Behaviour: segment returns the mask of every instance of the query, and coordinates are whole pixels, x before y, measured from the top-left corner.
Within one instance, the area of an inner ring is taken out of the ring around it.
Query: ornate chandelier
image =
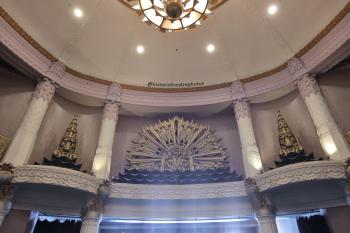
[[[120,0],[120,1],[134,10],[137,11],[138,15],[144,15],[143,21],[147,23],[155,25],[159,30],[163,32],[180,31],[189,29],[201,24],[200,21],[206,19],[208,14],[212,14],[211,10],[216,8],[227,0]]]

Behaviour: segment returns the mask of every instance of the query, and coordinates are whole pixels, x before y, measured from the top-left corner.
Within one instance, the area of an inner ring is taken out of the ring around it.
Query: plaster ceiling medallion
[[[193,28],[197,25],[201,25],[200,20],[205,20],[208,14],[211,14],[213,10],[228,0],[119,0],[130,8],[136,11],[138,15],[143,16],[143,21],[147,23],[155,25],[161,32],[181,31]]]
[[[214,132],[207,126],[188,121],[178,117],[175,117],[167,121],[163,121],[156,124],[144,127],[139,134],[140,138],[132,147],[127,153],[127,165],[130,169],[154,171],[154,170],[163,171],[188,171],[214,169],[227,167],[227,154],[226,149],[220,144],[220,140],[215,137]]]

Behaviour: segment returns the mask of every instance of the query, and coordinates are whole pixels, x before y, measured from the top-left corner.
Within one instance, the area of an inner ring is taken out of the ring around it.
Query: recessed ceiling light
[[[212,53],[215,51],[215,45],[211,44],[208,44],[206,48],[207,50],[207,52]]]
[[[273,4],[269,6],[267,10],[267,11],[269,15],[273,15],[277,13],[278,9],[277,5]]]
[[[79,8],[75,8],[73,12],[75,16],[75,17],[80,18],[83,16],[83,11]]]
[[[136,48],[136,52],[139,54],[143,54],[145,50],[144,46],[140,45],[139,44]]]

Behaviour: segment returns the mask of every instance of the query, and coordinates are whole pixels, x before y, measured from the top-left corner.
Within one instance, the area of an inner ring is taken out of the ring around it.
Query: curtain
[[[34,230],[34,233],[80,233],[81,221],[67,220],[61,223],[59,220],[57,220],[50,222],[46,220],[40,221],[42,220],[38,220]]]
[[[300,233],[331,233],[331,232],[325,217],[320,215],[313,215],[315,216],[305,217],[301,217],[297,219],[297,222],[299,230]]]

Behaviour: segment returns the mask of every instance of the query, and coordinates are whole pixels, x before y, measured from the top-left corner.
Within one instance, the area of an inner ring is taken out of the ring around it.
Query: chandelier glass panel
[[[133,9],[138,11],[145,16],[143,20],[145,22],[149,22],[155,25],[162,31],[177,31],[184,30],[188,28],[192,28],[200,24],[200,19],[204,19],[206,15],[212,13],[208,8],[209,4],[209,0],[137,0],[135,5],[131,6]]]

